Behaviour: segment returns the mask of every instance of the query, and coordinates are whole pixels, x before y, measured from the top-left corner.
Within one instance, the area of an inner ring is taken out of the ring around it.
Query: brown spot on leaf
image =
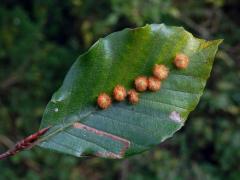
[[[74,123],[73,126],[75,128],[85,130],[89,132],[91,132],[99,136],[103,136],[112,139],[113,141],[117,141],[123,145],[123,147],[119,152],[118,154],[111,152],[97,152],[96,155],[102,157],[106,157],[110,158],[119,159],[123,157],[126,151],[130,146],[130,141],[121,137],[105,132],[89,126],[85,125],[81,123],[77,122],[78,123]]]

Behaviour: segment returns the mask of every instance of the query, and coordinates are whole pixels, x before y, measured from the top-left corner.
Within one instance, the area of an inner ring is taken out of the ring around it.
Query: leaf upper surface
[[[182,127],[189,113],[194,110],[203,92],[205,85],[210,73],[216,52],[221,40],[207,41],[195,38],[191,34],[180,27],[165,26],[164,24],[152,24],[140,28],[132,29],[126,29],[112,34],[98,41],[85,53],[78,58],[71,68],[59,90],[55,92],[51,100],[47,106],[42,121],[41,128],[51,126],[50,130],[40,141],[40,146],[76,156],[89,155],[93,155],[110,158],[120,158],[132,155],[146,150],[160,143],[173,134]],[[100,110],[96,104],[96,100],[99,93],[104,92],[111,94],[114,87],[118,84],[124,85],[128,89],[133,88],[133,82],[136,77],[140,75],[151,76],[152,66],[155,64],[164,64],[171,70],[168,79],[163,81],[161,90],[157,92],[145,92],[140,94],[140,102],[136,105],[131,105],[126,102],[113,102],[112,106],[106,110]],[[190,63],[188,68],[184,70],[179,70],[174,67],[173,60],[177,53],[184,53],[188,55],[190,59]]]

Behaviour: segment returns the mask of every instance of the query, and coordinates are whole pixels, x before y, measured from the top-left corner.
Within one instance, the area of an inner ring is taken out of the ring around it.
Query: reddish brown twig
[[[42,129],[35,133],[18,142],[13,148],[2,154],[0,154],[0,160],[6,158],[10,156],[12,156],[19,152],[23,150],[28,149],[34,146],[36,144],[34,144],[39,138],[40,137],[46,133],[49,129],[51,127],[47,127],[47,128]]]

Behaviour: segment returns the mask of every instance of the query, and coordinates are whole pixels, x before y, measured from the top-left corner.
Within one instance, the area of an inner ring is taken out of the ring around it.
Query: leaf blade
[[[87,52],[78,58],[67,75],[61,88],[54,94],[45,111],[41,127],[50,126],[55,127],[42,140],[39,146],[78,156],[85,154],[96,155],[104,157],[115,158],[120,158],[144,151],[154,146],[169,137],[175,132],[182,127],[183,123],[175,120],[181,118],[184,122],[188,115],[196,106],[201,96],[207,80],[209,76],[217,48],[221,41],[206,41],[194,38],[193,36],[182,28],[155,24],[135,29],[127,29],[110,35],[94,44]],[[162,63],[168,66],[171,70],[170,74],[167,80],[163,82],[162,88],[159,92],[153,93],[148,92],[141,95],[140,102],[137,106],[131,106],[125,102],[121,103],[115,103],[109,109],[102,111],[97,108],[95,102],[96,98],[101,91],[111,93],[114,86],[118,84],[122,84],[128,89],[132,88],[133,79],[141,74],[150,75],[152,66],[156,63]],[[190,56],[191,61],[189,68],[185,70],[179,70],[175,69],[172,63],[174,57],[177,52],[183,52]],[[173,117],[173,112],[176,112]]]

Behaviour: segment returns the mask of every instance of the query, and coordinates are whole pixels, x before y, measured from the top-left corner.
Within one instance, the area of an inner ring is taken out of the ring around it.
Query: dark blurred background
[[[185,126],[173,137],[152,150],[125,160],[109,160],[97,158],[78,158],[56,153],[36,147],[30,151],[25,151],[7,160],[0,161],[0,180],[22,179],[26,180],[39,179],[88,179],[92,180],[109,179],[130,179],[143,180],[147,179],[180,180],[216,180],[214,179],[240,180],[240,28],[240,0],[70,0],[66,1],[54,0],[0,0],[0,153],[12,146],[14,142],[38,130],[44,109],[51,96],[60,86],[66,73],[72,64],[80,54],[88,49],[98,38],[103,37],[112,32],[128,27],[142,26],[148,23],[164,23],[168,25],[184,26],[188,30],[198,37],[209,39],[223,38],[224,42],[217,54],[212,73],[201,101],[196,109],[190,116]]]

